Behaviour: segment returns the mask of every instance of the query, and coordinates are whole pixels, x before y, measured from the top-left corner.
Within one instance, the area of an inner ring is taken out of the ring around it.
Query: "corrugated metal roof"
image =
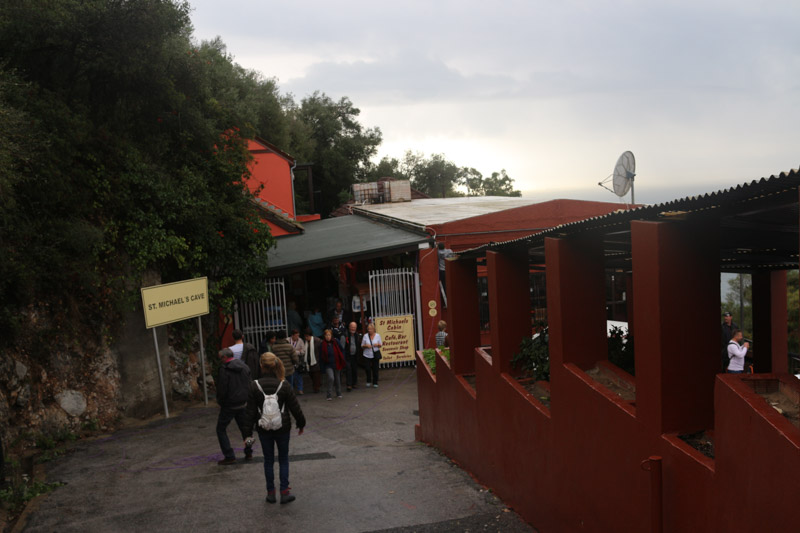
[[[602,231],[628,224],[631,220],[665,220],[691,216],[704,212],[721,217],[742,212],[749,203],[770,201],[793,191],[793,195],[787,196],[776,204],[784,206],[787,202],[797,204],[800,181],[800,171],[796,169],[781,174],[701,195],[676,199],[658,204],[617,211],[607,214],[561,225],[520,238],[503,242],[487,244],[461,252],[462,256],[481,256],[488,250],[499,250],[524,246],[530,247],[540,245],[546,237],[562,237],[588,231]],[[793,224],[798,225],[797,216]]]
[[[276,246],[269,251],[268,256],[269,267],[272,274],[300,271],[346,262],[361,260],[414,250],[421,244],[428,241],[429,235],[409,231],[390,226],[361,216],[351,215],[304,223],[304,234],[284,236],[277,238]]]

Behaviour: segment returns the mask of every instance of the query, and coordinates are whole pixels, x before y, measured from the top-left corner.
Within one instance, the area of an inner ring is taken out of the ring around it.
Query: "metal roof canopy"
[[[720,270],[728,272],[792,269],[798,268],[798,250],[800,246],[800,190],[800,170],[792,171],[716,192],[608,214],[562,225],[515,240],[481,246],[462,252],[461,256],[480,257],[487,251],[527,252],[532,264],[544,264],[544,240],[548,237],[557,238],[580,234],[592,234],[603,239],[607,267],[631,270],[630,222],[634,220],[653,221],[717,219],[720,225]]]
[[[271,275],[279,275],[313,269],[352,261],[365,260],[397,253],[417,250],[419,244],[427,242],[430,237],[426,234],[413,232],[391,226],[357,215],[350,215],[304,223],[304,234],[283,236],[278,238],[275,247],[268,252],[268,259]]]

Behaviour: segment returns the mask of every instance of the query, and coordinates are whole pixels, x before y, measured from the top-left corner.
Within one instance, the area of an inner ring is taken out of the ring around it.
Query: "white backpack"
[[[256,384],[258,388],[264,395],[264,400],[261,412],[261,416],[258,422],[258,426],[264,430],[280,430],[283,424],[282,417],[282,412],[278,403],[278,393],[284,381],[280,383],[274,394],[265,394],[257,379]]]

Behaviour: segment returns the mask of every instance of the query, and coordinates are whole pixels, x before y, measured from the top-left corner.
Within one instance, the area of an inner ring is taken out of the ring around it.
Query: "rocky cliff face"
[[[113,346],[76,346],[71,349],[38,349],[34,356],[23,348],[8,351],[0,356],[0,437],[7,447],[16,441],[30,445],[41,435],[49,436],[67,431],[78,434],[84,428],[111,429],[125,416],[143,417],[161,413],[163,406],[152,335],[132,316],[123,333]],[[199,360],[199,343],[196,335],[188,342],[177,343],[160,329],[161,356],[168,402],[173,399],[202,400],[203,396]],[[208,386],[213,399],[213,381],[207,356],[206,363]],[[188,349],[176,349],[176,345],[189,345]]]

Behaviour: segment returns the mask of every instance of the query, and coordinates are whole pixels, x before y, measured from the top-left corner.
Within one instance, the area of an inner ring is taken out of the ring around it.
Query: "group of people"
[[[309,372],[314,392],[321,392],[321,374],[326,376],[327,401],[332,401],[334,395],[342,399],[341,374],[345,374],[344,380],[348,391],[358,388],[358,366],[363,364],[366,374],[366,386],[378,388],[378,371],[382,341],[373,324],[369,324],[366,335],[359,334],[356,322],[350,322],[346,330],[340,326],[341,315],[333,315],[329,327],[322,329],[321,337],[314,334],[311,326],[306,328],[302,337],[296,328],[288,335],[283,331],[272,333],[262,340],[258,349],[251,344],[244,342],[242,330],[233,330],[234,345],[219,351],[221,363],[216,385],[217,401],[220,406],[216,430],[223,457],[217,464],[228,465],[237,463],[227,432],[228,425],[235,420],[244,441],[245,461],[252,460],[253,434],[255,428],[264,453],[264,467],[267,490],[267,503],[277,502],[276,490],[280,490],[280,503],[285,504],[295,499],[289,488],[289,466],[288,455],[292,416],[301,435],[306,423],[297,395],[303,395],[303,372]],[[280,428],[264,429],[258,424],[273,394],[281,414]],[[278,451],[279,485],[276,489],[273,465],[276,446]]]
[[[744,339],[742,332],[734,322],[730,312],[725,312],[723,316],[723,322],[721,326],[721,346],[722,368],[724,372],[731,373],[747,373],[749,369],[746,360],[746,356],[750,347],[750,341]]]

